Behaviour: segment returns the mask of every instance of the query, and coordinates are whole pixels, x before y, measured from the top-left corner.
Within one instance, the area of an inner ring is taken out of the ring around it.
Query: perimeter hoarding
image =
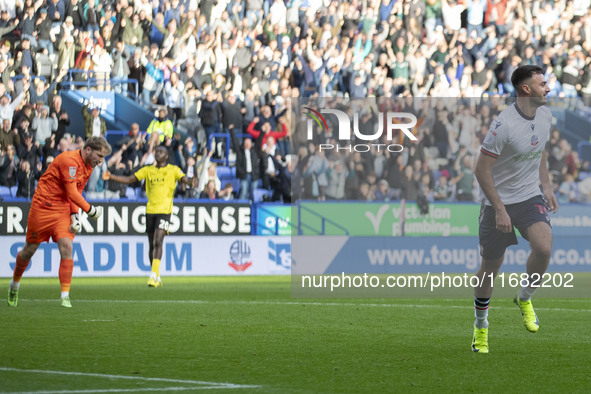
[[[251,208],[249,204],[221,203],[196,204],[190,203],[175,203],[170,221],[169,234],[178,235],[249,235],[251,231]],[[104,208],[104,214],[96,221],[89,219],[85,213],[81,215],[82,230],[80,235],[123,235],[128,236],[145,234],[145,203],[116,202],[94,204]],[[5,202],[0,205],[0,235],[25,234],[30,202]]]
[[[302,208],[298,215],[302,223],[303,234],[319,234],[313,230],[322,229],[322,218],[329,219],[325,223],[325,235],[344,235],[344,229],[352,236],[400,236],[403,217],[405,223],[404,236],[473,236],[478,234],[478,217],[480,206],[476,204],[431,204],[428,214],[422,215],[416,203],[405,203],[404,212],[400,203],[321,203],[301,202]]]
[[[237,275],[289,275],[291,266],[291,243],[289,237],[241,236],[167,236],[164,240],[161,273],[163,277],[170,276]],[[76,236],[73,246],[74,276],[100,277],[105,276],[148,276],[151,269],[148,254],[147,236]],[[57,243],[42,243],[33,258],[25,276],[30,277],[57,277],[60,259]],[[5,257],[0,265],[0,277],[11,277],[17,254],[24,244],[24,236],[5,236],[0,239],[0,248],[5,251]]]

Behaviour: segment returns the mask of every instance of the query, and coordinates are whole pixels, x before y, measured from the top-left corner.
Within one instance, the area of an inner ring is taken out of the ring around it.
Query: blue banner
[[[424,273],[438,271],[454,273],[466,273],[475,272],[479,269],[481,258],[479,252],[478,237],[403,237],[328,237],[292,237],[293,266],[292,271],[296,274],[333,274],[348,273],[391,274]],[[591,272],[591,245],[585,237],[555,237],[549,272]],[[529,243],[519,237],[519,244],[506,249],[502,272],[523,272],[530,252]]]

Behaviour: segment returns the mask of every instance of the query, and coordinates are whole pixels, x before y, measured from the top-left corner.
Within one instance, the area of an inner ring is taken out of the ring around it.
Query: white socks
[[[523,302],[529,301],[537,289],[538,288],[522,287],[519,293],[519,300]]]
[[[475,321],[475,325],[477,329],[488,328],[489,324],[487,319],[489,306],[490,298],[474,298]]]
[[[62,299],[68,297],[69,297],[69,291],[62,291],[61,293],[61,297]]]
[[[15,282],[11,279],[9,286],[10,290],[16,291],[19,290],[20,284],[20,282]]]

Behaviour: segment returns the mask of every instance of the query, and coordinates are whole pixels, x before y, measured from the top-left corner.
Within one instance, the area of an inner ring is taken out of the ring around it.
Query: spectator
[[[236,175],[241,184],[240,190],[239,199],[245,199],[254,200],[253,192],[257,187],[257,183],[260,178],[259,162],[262,143],[262,135],[259,135],[253,147],[251,138],[245,138],[241,144],[236,135],[234,129],[229,129],[232,141],[232,148],[236,153]]]
[[[127,83],[116,82],[127,79],[130,73],[130,69],[129,65],[130,55],[126,48],[124,43],[122,40],[118,40],[112,55],[113,64],[110,75],[113,80],[114,78],[115,88],[115,92],[120,93],[127,90]]]
[[[22,74],[25,74],[29,72],[33,75],[37,75],[37,64],[34,58],[33,52],[31,50],[31,41],[27,38],[23,38],[20,45],[20,49],[17,53],[17,56],[15,62],[15,70]]]
[[[142,52],[141,48],[136,48],[133,53],[133,57],[129,58],[127,67],[129,71],[127,77],[128,78],[137,80],[137,84],[130,82],[128,86],[128,90],[137,94],[138,97],[142,97],[143,86],[144,84],[144,79],[147,71],[145,66],[141,60],[142,56]],[[114,69],[118,69],[116,66]]]
[[[143,55],[141,64],[145,67],[146,71],[142,90],[143,104],[149,107],[157,103],[161,91],[163,87],[164,79],[164,73],[162,70],[163,64],[161,59],[156,59],[153,63],[147,60],[148,59]]]
[[[393,190],[385,179],[381,179],[378,183],[378,186],[375,191],[375,196],[374,201],[382,201],[387,202],[392,201],[398,199],[398,197],[395,190]]]
[[[11,187],[16,185],[17,179],[16,174],[20,160],[16,155],[14,146],[8,145],[0,151],[0,186],[6,186]]]
[[[577,202],[578,200],[577,192],[577,188],[573,174],[567,173],[564,178],[564,180],[561,184],[558,191],[557,195],[557,199],[560,204],[571,202]]]
[[[184,83],[179,79],[177,73],[173,72],[170,76],[169,80],[165,82],[164,89],[164,102],[168,109],[168,114],[172,119],[173,123],[176,127],[177,121],[183,117],[183,109],[184,105],[183,100]]]
[[[88,103],[83,106],[82,110],[82,114],[84,121],[85,130],[85,134],[86,138],[93,136],[104,136],[106,129],[106,124],[104,120],[100,117],[100,108],[96,105],[90,108]]]
[[[38,142],[33,143],[33,135],[28,133],[23,136],[23,140],[21,144],[17,146],[17,155],[21,161],[29,161],[31,169],[35,169],[42,155],[43,151],[39,146]]]
[[[273,131],[271,122],[268,120],[264,120],[261,125],[260,118],[255,117],[249,125],[247,129],[247,133],[251,135],[254,139],[258,138],[260,133],[263,133],[263,144],[266,144],[268,138],[273,136],[274,142],[286,136],[288,131],[285,122],[284,118],[281,118],[280,125],[282,131]],[[257,129],[257,124],[260,124],[260,129]]]
[[[35,191],[36,183],[40,177],[36,167],[32,167],[28,160],[21,160],[20,167],[17,173],[18,186],[16,196],[17,197],[25,198],[31,200]]]
[[[0,119],[8,119],[12,120],[15,110],[21,103],[25,97],[25,92],[29,87],[29,82],[24,80],[23,85],[24,91],[19,94],[14,101],[10,101],[11,99],[10,94],[6,93],[0,97]]]
[[[292,191],[291,183],[292,175],[292,167],[291,156],[287,156],[285,167],[278,159],[279,156],[271,156],[271,158],[277,171],[276,175],[273,178],[271,184],[273,192],[271,200],[275,202],[281,200],[285,203],[290,203]]]
[[[122,161],[126,163],[131,162],[133,168],[137,166],[145,149],[145,143],[147,134],[140,132],[140,128],[138,123],[134,122],[131,125],[128,135],[124,137],[120,140],[115,143],[115,147],[122,147],[124,144],[127,148],[122,154]]]
[[[201,108],[199,115],[207,137],[208,143],[212,134],[222,132],[221,125],[223,113],[221,104],[217,100],[216,96],[212,89],[206,93],[206,99],[202,101]]]
[[[415,179],[414,175],[414,171],[412,165],[406,165],[404,169],[403,174],[401,181],[401,198],[407,200],[416,201],[420,190],[419,186],[419,182]]]
[[[203,162],[201,168],[201,172],[199,178],[199,182],[196,189],[197,192],[200,193],[204,190],[206,186],[209,181],[213,181],[215,185],[215,190],[220,192],[221,188],[221,182],[218,176],[216,171],[217,165],[210,161],[213,151],[208,152],[205,148],[203,158]]]
[[[327,160],[323,151],[310,149],[311,155],[308,160],[304,169],[303,175],[304,179],[304,190],[305,192],[304,197],[308,199],[316,199],[322,201],[326,200],[326,189],[328,185],[327,175],[326,174],[330,165],[329,161]],[[258,136],[260,138],[262,134]]]
[[[38,14],[38,18],[35,23],[35,34],[37,38],[39,47],[43,48],[43,50],[46,50],[48,55],[52,55],[54,51],[53,43],[52,39],[51,30],[52,22],[47,16],[47,8],[41,8]],[[55,37],[52,38],[55,40]]]
[[[459,158],[458,162],[462,162],[456,170],[458,175],[451,181],[456,185],[456,201],[475,201],[475,197],[474,195],[476,183],[473,168],[473,160],[471,155],[467,154]]]
[[[66,110],[62,106],[62,98],[58,95],[54,95],[52,102],[52,106],[50,112],[51,117],[55,116],[58,120],[58,124],[57,129],[55,132],[55,140],[59,141],[64,135],[66,131],[66,127],[70,125],[70,121],[69,116]]]
[[[49,97],[55,90],[57,85],[67,73],[68,70],[60,69],[59,73],[51,84],[47,85],[44,81],[37,77],[34,81],[34,86],[30,86],[29,91],[29,101],[34,102],[42,101],[45,105],[49,105]]]
[[[219,194],[216,190],[215,187],[215,183],[213,180],[209,180],[206,185],[205,189],[201,192],[199,198],[204,199],[214,200],[218,198],[219,198]]]
[[[327,182],[326,195],[329,199],[336,200],[341,200],[345,198],[345,188],[347,173],[345,169],[342,161],[331,162],[328,172],[327,170]]]
[[[60,70],[64,70],[71,69],[75,68],[76,60],[75,54],[76,50],[74,42],[74,36],[69,35],[63,40],[62,40],[58,46],[58,57],[57,68]]]
[[[112,73],[113,62],[113,58],[101,45],[97,43],[94,47],[94,52],[92,55],[92,68],[94,71],[94,76],[96,80],[97,86],[97,90],[104,90],[108,85],[109,81],[109,77]]]
[[[453,194],[453,190],[452,186],[448,181],[448,176],[442,173],[439,178],[434,190],[434,201],[450,201]]]
[[[166,136],[172,140],[174,132],[174,127],[172,122],[167,116],[167,108],[160,108],[158,111],[158,117],[152,120],[147,129],[147,134],[150,135],[155,132],[159,137],[159,141],[163,142]]]
[[[57,131],[58,125],[58,121],[57,116],[54,112],[51,117],[49,116],[50,110],[48,106],[44,105],[41,109],[40,114],[37,114],[34,118],[31,126],[36,135],[35,142],[36,145],[41,146],[45,144],[45,140]]]
[[[123,176],[131,175],[130,163],[126,163],[122,161],[123,152],[128,148],[125,144],[109,158],[106,168],[111,174]],[[110,178],[107,182],[106,188],[104,191],[105,197],[111,200],[117,200],[126,196],[127,184],[117,182]]]
[[[235,198],[232,183],[228,182],[224,185],[224,188],[218,192],[218,198],[227,201],[233,200]]]
[[[425,199],[429,202],[434,202],[434,194],[433,189],[430,184],[431,180],[430,176],[426,173],[422,173],[420,177],[419,190],[419,194],[425,197]]]
[[[243,131],[243,117],[246,111],[242,103],[237,100],[236,95],[233,91],[229,91],[226,95],[226,100],[222,104],[222,115],[223,127],[224,131],[225,131],[232,127],[236,130]]]
[[[20,144],[20,139],[19,134],[17,128],[11,129],[11,120],[7,118],[2,119],[2,128],[0,132],[0,150],[4,150],[8,145],[17,146]]]

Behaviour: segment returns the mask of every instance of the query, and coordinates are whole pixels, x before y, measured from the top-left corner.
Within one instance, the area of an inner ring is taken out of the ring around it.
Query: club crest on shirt
[[[531,138],[531,143],[530,143],[532,146],[536,146],[539,142],[539,140],[537,136],[535,135],[534,134]]]
[[[76,175],[76,167],[69,167],[69,176],[71,177],[75,177]]]

